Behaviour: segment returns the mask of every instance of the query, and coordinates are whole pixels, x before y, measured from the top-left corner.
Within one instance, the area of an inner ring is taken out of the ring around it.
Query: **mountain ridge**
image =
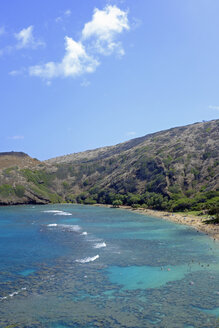
[[[212,203],[217,202],[219,186],[219,119],[205,122],[198,122],[186,126],[182,126],[160,131],[126,141],[113,146],[102,147],[91,150],[53,158],[42,162],[32,159],[28,155],[24,156],[25,160],[22,165],[2,167],[1,163],[5,155],[0,156],[0,204],[29,203],[67,202],[90,203],[110,203],[114,202],[139,206],[144,205],[152,208],[161,209],[179,210],[194,207],[191,199],[199,197],[197,208],[203,207],[210,198]],[[183,205],[183,200],[188,203]]]
[[[205,121],[201,122],[197,122],[184,126],[179,126],[151,133],[147,134],[143,136],[130,139],[112,146],[108,146],[98,147],[94,149],[85,150],[85,151],[68,154],[67,155],[57,156],[43,161],[43,162],[48,163],[56,163],[56,162],[61,160],[63,162],[72,161],[77,155],[93,153],[100,151],[107,151],[119,147],[121,151],[122,150],[127,150],[125,149],[121,149],[121,146],[125,147],[127,144],[129,149],[130,148],[136,146],[142,142],[150,138],[163,133],[164,132],[168,132],[175,129],[180,129],[184,130],[184,128],[195,125],[200,124],[200,125],[207,122]],[[218,120],[213,120],[209,122],[216,121]]]

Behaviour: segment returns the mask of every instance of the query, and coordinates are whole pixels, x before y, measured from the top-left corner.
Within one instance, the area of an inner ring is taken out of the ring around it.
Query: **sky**
[[[150,133],[178,126],[219,118],[219,0],[116,0],[112,1],[98,0],[11,0],[0,2],[0,117],[1,121],[0,138],[0,151],[22,151],[41,160],[63,155],[115,144]]]

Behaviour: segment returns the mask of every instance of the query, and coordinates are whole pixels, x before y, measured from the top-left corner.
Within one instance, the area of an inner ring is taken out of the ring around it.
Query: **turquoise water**
[[[189,266],[186,264],[184,265],[155,267],[147,266],[134,266],[126,267],[122,268],[118,266],[114,267],[110,267],[108,271],[110,281],[122,285],[124,289],[129,290],[138,289],[139,287],[144,289],[161,287],[168,283],[168,282],[180,280],[186,277],[188,273],[200,271],[204,271],[207,269],[204,267],[200,267],[198,264]],[[214,265],[212,265],[211,270],[212,273],[217,274],[218,272],[216,268],[214,271]],[[191,285],[194,285],[192,281]]]
[[[20,327],[65,328],[72,327],[79,328],[112,327],[159,328],[217,327],[219,314],[219,244],[206,236],[191,228],[124,210],[74,205],[48,205],[44,206],[0,207],[0,327]]]
[[[27,269],[18,273],[23,276],[27,276],[34,273],[36,271],[33,269]]]

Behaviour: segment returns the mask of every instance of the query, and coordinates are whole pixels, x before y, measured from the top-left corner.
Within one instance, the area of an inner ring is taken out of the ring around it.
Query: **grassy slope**
[[[17,200],[28,202],[35,197],[34,201],[39,202],[59,201],[63,200],[87,203],[112,203],[116,201],[121,203],[135,206],[144,205],[152,208],[174,210],[199,210],[217,206],[219,198],[218,194],[219,186],[219,119],[214,121],[199,123],[187,126],[175,128],[131,140],[118,145],[65,156],[49,160],[43,163],[38,162],[34,169],[32,165],[19,167],[2,169],[0,173],[0,185],[7,189],[7,185],[11,185],[13,190],[8,193],[0,189],[0,202],[9,199],[13,202]],[[15,190],[19,186],[24,186],[25,192],[17,195]]]

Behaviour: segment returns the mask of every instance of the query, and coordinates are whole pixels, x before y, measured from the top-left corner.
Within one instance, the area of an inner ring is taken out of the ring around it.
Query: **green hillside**
[[[114,146],[101,148],[80,153],[68,155],[33,164],[19,166],[14,165],[3,169],[1,164],[5,155],[0,156],[0,204],[24,203],[75,202],[88,204],[99,203],[119,205],[120,204],[130,205],[134,207],[141,206],[162,210],[181,211],[188,210],[209,211],[213,214],[217,212],[219,200],[219,119],[207,122],[197,123],[188,126],[178,127],[137,138]],[[31,158],[26,155],[29,163]]]

